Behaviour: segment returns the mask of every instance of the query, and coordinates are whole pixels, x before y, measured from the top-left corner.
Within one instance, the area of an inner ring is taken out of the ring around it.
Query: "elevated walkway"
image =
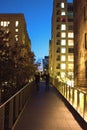
[[[40,82],[40,89],[37,93],[36,91],[27,105],[21,116],[14,129],[15,130],[82,130],[81,126],[78,123],[63,101],[60,95],[57,91],[53,86],[50,86],[50,90],[49,91],[45,91],[45,84],[44,82]]]

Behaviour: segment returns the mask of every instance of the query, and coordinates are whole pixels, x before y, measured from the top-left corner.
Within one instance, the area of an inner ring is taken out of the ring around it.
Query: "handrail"
[[[29,85],[29,83],[24,86],[26,87],[24,87],[17,92],[15,94],[2,104],[1,103],[0,108],[7,104],[11,99],[12,99],[22,91]]]
[[[79,115],[83,118],[86,123],[87,121],[87,90],[79,89],[81,88],[71,87],[66,84],[62,84],[60,87],[60,83],[55,79],[52,79],[52,82],[53,84],[57,89],[63,96],[71,105],[77,112],[78,114],[79,112]]]
[[[12,96],[6,101],[2,104],[0,106],[0,130],[11,130],[15,125],[15,124],[19,118],[18,118],[23,110],[23,109],[25,106],[27,102],[31,96],[33,92],[34,88],[35,89],[33,84],[33,80],[30,84],[30,82],[27,84]]]

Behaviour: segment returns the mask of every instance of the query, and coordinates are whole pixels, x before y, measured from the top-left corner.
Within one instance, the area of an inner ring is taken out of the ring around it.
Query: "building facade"
[[[45,56],[43,60],[43,72],[49,72],[49,56]]]
[[[73,4],[71,3],[67,3],[67,1],[65,0],[54,0],[53,5],[52,23],[51,39],[49,43],[49,70],[50,76],[54,78],[58,78],[58,80],[60,80],[66,83],[70,84],[71,80],[72,80],[74,75],[73,71],[74,67],[74,43],[73,38],[74,40],[73,27]]]
[[[74,66],[75,80],[75,85],[81,87],[87,87],[87,0],[74,0],[74,29],[75,41],[74,39],[75,43],[75,58],[74,62],[75,60],[74,64],[75,68]]]
[[[23,56],[25,52],[26,54],[26,49],[27,49],[29,50],[31,47],[31,42],[28,35],[26,25],[25,19],[23,14],[0,14],[0,36],[1,36],[2,33],[3,36],[2,32],[4,33],[8,33],[9,35],[9,37],[5,37],[3,42],[5,42],[5,43],[8,47],[10,46],[11,48],[18,45],[22,46],[21,52]],[[26,48],[25,50],[24,47]]]

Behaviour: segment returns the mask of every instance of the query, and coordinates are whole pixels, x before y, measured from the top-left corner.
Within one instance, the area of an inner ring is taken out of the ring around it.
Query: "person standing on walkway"
[[[37,73],[35,74],[35,78],[36,90],[39,91],[39,85],[40,79],[40,75],[41,74]]]
[[[45,76],[45,81],[46,85],[45,90],[49,90],[49,79],[50,81],[49,73],[46,73]]]

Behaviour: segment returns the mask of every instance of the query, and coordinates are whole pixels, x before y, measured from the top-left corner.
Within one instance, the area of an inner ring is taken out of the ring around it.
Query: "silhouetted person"
[[[36,75],[35,73],[35,77],[36,89],[38,92],[39,88],[40,76],[38,72]]]
[[[49,73],[46,73],[45,76],[45,80],[46,86],[45,90],[49,90],[49,79],[50,81]]]

